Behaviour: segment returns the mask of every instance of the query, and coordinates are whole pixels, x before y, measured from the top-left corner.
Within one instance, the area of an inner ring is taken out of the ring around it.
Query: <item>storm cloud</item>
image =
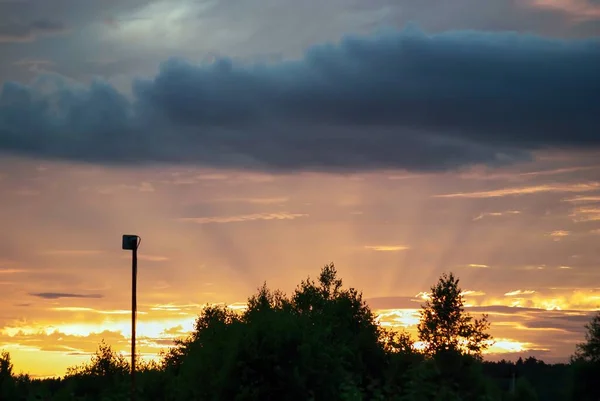
[[[52,76],[41,77],[30,86],[7,82],[0,93],[0,151],[9,154],[110,164],[189,163],[206,166],[288,171],[305,170],[321,171],[385,169],[440,170],[475,164],[500,164],[528,158],[532,151],[551,148],[600,148],[600,79],[600,40],[560,40],[515,33],[491,33],[476,31],[453,31],[429,35],[413,27],[402,31],[390,31],[370,36],[346,36],[342,41],[314,46],[300,59],[268,64],[242,64],[223,57],[210,64],[196,65],[177,58],[166,61],[152,80],[135,80],[131,98],[99,80],[86,87]]]

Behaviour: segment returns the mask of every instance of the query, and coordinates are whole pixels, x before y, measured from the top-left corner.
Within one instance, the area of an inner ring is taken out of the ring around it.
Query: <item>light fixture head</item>
[[[127,235],[123,235],[122,242],[122,249],[125,250],[133,250],[137,249],[139,238],[137,235],[129,235],[125,234]]]

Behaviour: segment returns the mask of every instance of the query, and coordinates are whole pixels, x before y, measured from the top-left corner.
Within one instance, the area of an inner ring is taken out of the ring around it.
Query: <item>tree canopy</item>
[[[600,311],[598,311],[588,324],[586,324],[585,342],[576,345],[575,359],[578,359],[590,362],[600,363]]]
[[[419,339],[425,343],[427,353],[436,354],[442,351],[462,351],[481,358],[481,353],[491,345],[491,336],[488,332],[490,325],[485,314],[481,319],[475,319],[465,311],[464,304],[463,292],[459,285],[459,280],[451,273],[444,273],[436,284],[431,287],[431,292],[421,311],[421,319],[418,327]]]
[[[263,285],[248,299],[246,311],[238,312],[224,306],[207,305],[200,312],[191,333],[162,354],[160,362],[140,364],[138,375],[138,401],[251,401],[255,400],[300,401],[478,401],[533,400],[537,398],[550,401],[595,400],[592,386],[585,387],[572,373],[590,373],[590,358],[580,358],[570,366],[548,365],[531,358],[519,364],[503,361],[496,363],[484,362],[481,357],[491,340],[487,318],[476,319],[466,313],[458,279],[451,274],[442,275],[422,308],[418,339],[426,346],[421,350],[407,332],[383,329],[357,289],[345,287],[334,265],[327,264],[315,280],[307,278],[289,295]],[[0,401],[41,399],[58,401],[69,400],[90,401],[125,400],[129,398],[129,362],[103,341],[89,362],[72,368],[63,379],[35,380],[23,375],[15,377],[8,353],[0,356]],[[511,371],[519,373],[516,383],[511,384]],[[593,320],[589,328],[592,337],[598,320]],[[581,347],[580,353],[596,348]]]
[[[590,322],[586,324],[585,341],[576,345],[576,350],[572,358],[574,369],[574,393],[579,401],[596,401],[600,399],[600,386],[598,386],[598,378],[600,378],[600,310],[592,318]]]

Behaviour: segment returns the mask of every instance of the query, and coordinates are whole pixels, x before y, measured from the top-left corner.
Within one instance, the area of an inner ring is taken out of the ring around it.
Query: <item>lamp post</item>
[[[135,401],[136,397],[135,371],[136,369],[136,322],[137,302],[137,298],[136,294],[137,290],[137,250],[141,242],[141,238],[136,235],[123,235],[122,242],[122,250],[132,250],[132,328],[131,351],[131,401]]]

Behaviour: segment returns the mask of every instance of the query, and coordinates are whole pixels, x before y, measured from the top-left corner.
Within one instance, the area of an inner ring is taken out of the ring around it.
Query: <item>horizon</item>
[[[156,321],[149,321],[143,317],[148,314],[148,310],[138,310],[137,339],[138,349],[137,353],[143,361],[158,361],[162,358],[160,352],[168,349],[167,344],[174,345],[173,340],[186,338],[193,330],[193,326],[197,316],[192,318],[180,319],[177,326],[162,330],[160,338],[153,338],[147,334],[160,323]],[[386,304],[390,302],[390,297],[372,298],[362,298],[372,311],[378,323],[381,327],[407,332],[416,342],[417,349],[421,349],[416,326],[420,318],[419,312],[424,302],[429,299],[428,292],[424,291],[412,297],[405,297],[403,301],[415,302],[415,308],[391,308],[373,309],[371,305]],[[561,364],[568,363],[570,355],[563,357],[545,358],[544,352],[549,351],[545,349],[527,349],[528,344],[513,339],[503,338],[493,338],[491,347],[483,351],[483,360],[491,362],[507,361],[511,362],[532,357],[549,364]],[[131,358],[131,334],[130,317],[121,321],[106,322],[102,325],[125,327],[129,326],[129,331],[121,329],[122,338],[116,344],[106,340],[105,334],[114,334],[114,330],[107,330],[100,332],[91,332],[90,336],[95,336],[98,340],[97,347],[89,352],[78,354],[78,363],[66,366],[66,368],[78,366],[85,362],[96,352],[98,346],[103,342],[112,347],[120,354],[128,358]],[[484,308],[483,313],[480,307],[474,307],[468,303],[469,295],[475,291],[463,290],[462,294],[465,298],[465,311],[477,318],[486,313],[491,322],[496,321],[493,308]],[[209,305],[215,306],[220,305],[235,311],[241,312],[246,309],[246,302],[225,303],[221,302],[201,305],[185,305],[188,309],[196,308],[200,310]],[[66,372],[67,371],[51,374],[34,374],[21,370],[16,372],[40,379],[63,377]],[[150,310],[167,310],[172,311],[179,310],[183,305],[166,304],[153,306]],[[161,349],[157,346],[148,343],[157,340],[166,340],[158,343],[163,345]],[[132,311],[112,311],[119,315],[124,315]],[[84,307],[70,308],[79,311],[92,310]],[[14,353],[19,360],[19,347],[11,356],[14,363]],[[45,334],[57,334],[52,331],[53,327],[49,327]],[[317,275],[313,274],[304,278],[316,279]],[[140,345],[147,351],[140,352]],[[562,311],[566,313],[572,313],[577,311]],[[533,308],[516,307],[526,309],[537,309]],[[496,332],[492,325],[491,332]],[[392,296],[392,302],[397,301]],[[140,326],[140,317],[143,318]],[[344,283],[345,289],[349,287]]]
[[[585,325],[600,307],[600,83],[600,5],[587,0],[475,2],[460,0],[454,5],[383,0],[364,6],[349,0],[327,2],[205,1],[118,0],[102,6],[70,0],[0,0],[0,220],[5,228],[0,234],[0,350],[9,351],[17,370],[37,376],[63,375],[66,368],[87,361],[103,338],[119,352],[130,352],[130,253],[120,249],[122,233],[141,236],[138,272],[138,350],[149,358],[189,331],[202,305],[220,303],[240,308],[262,283],[288,293],[307,276],[315,277],[322,265],[334,261],[345,286],[358,289],[384,324],[415,333],[419,307],[441,273],[452,271],[460,280],[470,314],[488,313],[496,345],[485,358],[514,360],[532,356],[549,363],[566,362],[584,336]]]

